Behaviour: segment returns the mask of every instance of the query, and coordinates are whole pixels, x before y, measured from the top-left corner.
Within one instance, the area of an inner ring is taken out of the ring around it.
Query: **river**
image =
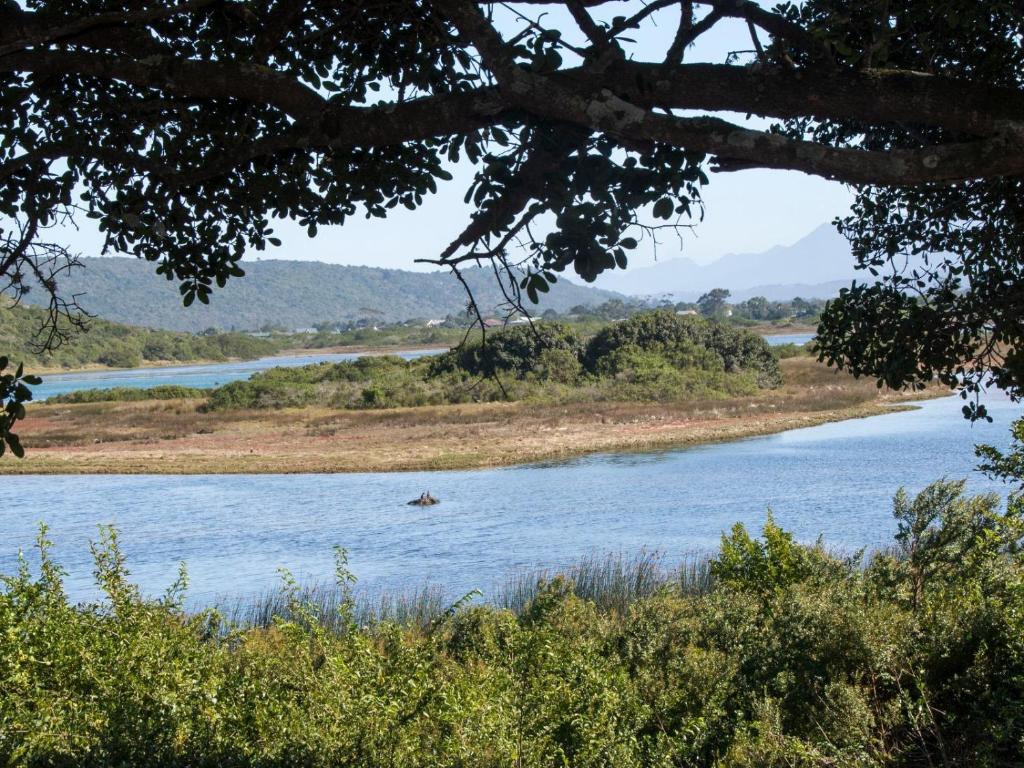
[[[968,478],[971,491],[1006,490],[973,471],[975,442],[1007,446],[1009,422],[1021,414],[1021,406],[991,395],[987,401],[996,423],[971,425],[961,419],[957,397],[926,401],[916,410],[830,424],[730,443],[645,454],[596,455],[574,460],[488,470],[425,473],[229,476],[4,476],[5,502],[0,510],[0,574],[13,572],[18,548],[31,545],[39,520],[50,524],[56,558],[68,570],[67,589],[73,600],[94,598],[88,545],[102,522],[118,526],[132,575],[147,594],[159,594],[174,578],[179,561],[188,563],[193,606],[264,591],[278,583],[277,569],[284,566],[305,582],[330,579],[334,545],[349,548],[353,570],[369,589],[405,590],[431,583],[444,585],[452,595],[490,587],[515,570],[570,564],[584,554],[657,549],[670,560],[716,549],[721,534],[737,520],[757,530],[771,507],[779,523],[807,542],[823,536],[827,544],[846,549],[884,545],[892,537],[891,497],[901,485],[915,492],[939,477]],[[426,489],[443,500],[438,507],[422,509],[404,504]]]
[[[313,353],[298,355],[280,355],[238,362],[88,371],[64,374],[44,375],[42,384],[32,389],[36,401],[73,391],[104,389],[119,387],[146,388],[164,385],[177,385],[198,388],[212,388],[234,381],[247,379],[255,373],[275,367],[294,367],[326,362],[339,362],[357,359],[362,353]],[[406,359],[412,359],[445,351],[441,349],[424,349],[412,351],[399,351],[394,353]]]

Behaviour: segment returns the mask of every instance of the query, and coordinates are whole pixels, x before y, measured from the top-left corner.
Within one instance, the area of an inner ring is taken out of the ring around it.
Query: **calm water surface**
[[[787,334],[769,335],[763,336],[770,346],[777,346],[787,344],[803,345],[815,337],[813,333],[796,333],[792,334]]]
[[[332,546],[347,546],[354,571],[369,588],[405,589],[436,582],[457,595],[474,588],[486,589],[516,569],[569,564],[585,553],[658,549],[670,559],[717,548],[720,534],[738,520],[758,528],[771,506],[779,522],[807,542],[823,534],[828,543],[850,549],[887,543],[895,529],[890,515],[890,498],[901,485],[915,492],[939,477],[968,478],[972,491],[1004,489],[974,472],[973,444],[980,441],[1006,446],[1010,421],[1021,413],[1021,407],[993,397],[988,400],[996,423],[971,426],[961,418],[959,398],[926,401],[920,410],[827,425],[738,442],[661,453],[601,455],[570,461],[492,470],[421,473],[265,476],[111,476],[3,477],[6,500],[0,507],[0,572],[11,573],[19,548],[31,545],[38,520],[50,524],[57,558],[69,572],[67,588],[75,600],[94,597],[88,544],[101,522],[118,525],[134,579],[150,594],[158,594],[173,580],[179,561],[187,561],[194,605],[265,590],[278,583],[277,568],[287,567],[303,580],[328,580],[332,573]],[[443,500],[439,507],[422,509],[404,504],[427,489]]]

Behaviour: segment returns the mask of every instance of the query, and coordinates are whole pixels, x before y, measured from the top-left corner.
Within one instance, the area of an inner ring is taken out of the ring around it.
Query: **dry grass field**
[[[912,394],[878,390],[872,381],[857,381],[806,358],[792,358],[781,362],[787,384],[782,388],[736,399],[663,403],[592,402],[554,404],[523,402],[435,406],[381,410],[334,410],[320,407],[277,411],[244,411],[200,412],[196,400],[178,400],[33,406],[19,431],[28,452],[27,459],[0,462],[0,473],[278,473],[421,470],[488,467],[610,451],[663,449],[766,434],[832,421],[876,415],[903,401],[944,394],[944,389]]]

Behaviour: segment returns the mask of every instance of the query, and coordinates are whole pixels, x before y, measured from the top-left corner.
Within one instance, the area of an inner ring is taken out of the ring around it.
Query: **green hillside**
[[[445,272],[426,273],[320,263],[273,260],[246,262],[246,277],[230,281],[225,288],[215,292],[209,306],[183,307],[176,285],[155,274],[154,264],[127,258],[84,258],[85,267],[64,278],[60,287],[65,294],[80,294],[80,303],[88,311],[103,318],[132,325],[196,332],[211,328],[223,330],[256,330],[269,325],[291,330],[310,327],[323,322],[342,322],[365,318],[387,322],[444,317],[465,310],[466,296],[458,281]],[[596,305],[620,295],[573,284],[561,279],[543,299],[537,314],[549,308],[563,313],[576,305]],[[464,273],[484,312],[491,312],[504,300],[492,272],[471,268]]]
[[[231,358],[251,359],[275,353],[278,347],[276,342],[236,333],[201,335],[133,327],[96,318],[88,321],[88,332],[75,334],[72,340],[49,352],[39,352],[37,333],[46,316],[45,311],[35,307],[13,306],[6,302],[0,304],[0,351],[15,363],[24,363],[27,368],[76,368],[96,364],[119,368],[136,367],[145,362],[170,361],[225,360]]]

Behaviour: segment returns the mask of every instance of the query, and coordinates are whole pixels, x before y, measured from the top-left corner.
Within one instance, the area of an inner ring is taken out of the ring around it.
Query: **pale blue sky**
[[[659,260],[685,256],[703,264],[729,252],[761,251],[774,245],[793,243],[821,224],[847,211],[853,196],[845,186],[795,172],[756,170],[712,175],[704,195],[706,217],[693,231],[684,231],[682,240],[665,236],[656,253]],[[461,201],[473,173],[467,165],[452,169],[456,179],[443,185],[417,212],[398,208],[385,220],[354,217],[343,227],[321,227],[317,238],[308,239],[303,228],[287,221],[273,224],[284,245],[264,252],[260,258],[311,260],[406,269],[430,269],[429,265],[415,265],[415,258],[434,256],[448,244],[466,223],[469,210]],[[687,52],[687,61],[724,62],[728,51],[752,47],[745,24],[723,21]],[[648,24],[636,35],[634,58],[657,60],[669,44],[676,28],[671,11],[660,15],[661,25]],[[102,240],[87,219],[78,231],[67,231],[59,236],[84,256],[98,255]],[[650,246],[641,246],[631,258],[631,267],[653,264],[656,255]],[[636,2],[610,5],[602,14],[610,17],[638,7]],[[564,29],[576,29],[555,10],[544,21]],[[731,114],[728,118],[742,123],[744,116]]]

